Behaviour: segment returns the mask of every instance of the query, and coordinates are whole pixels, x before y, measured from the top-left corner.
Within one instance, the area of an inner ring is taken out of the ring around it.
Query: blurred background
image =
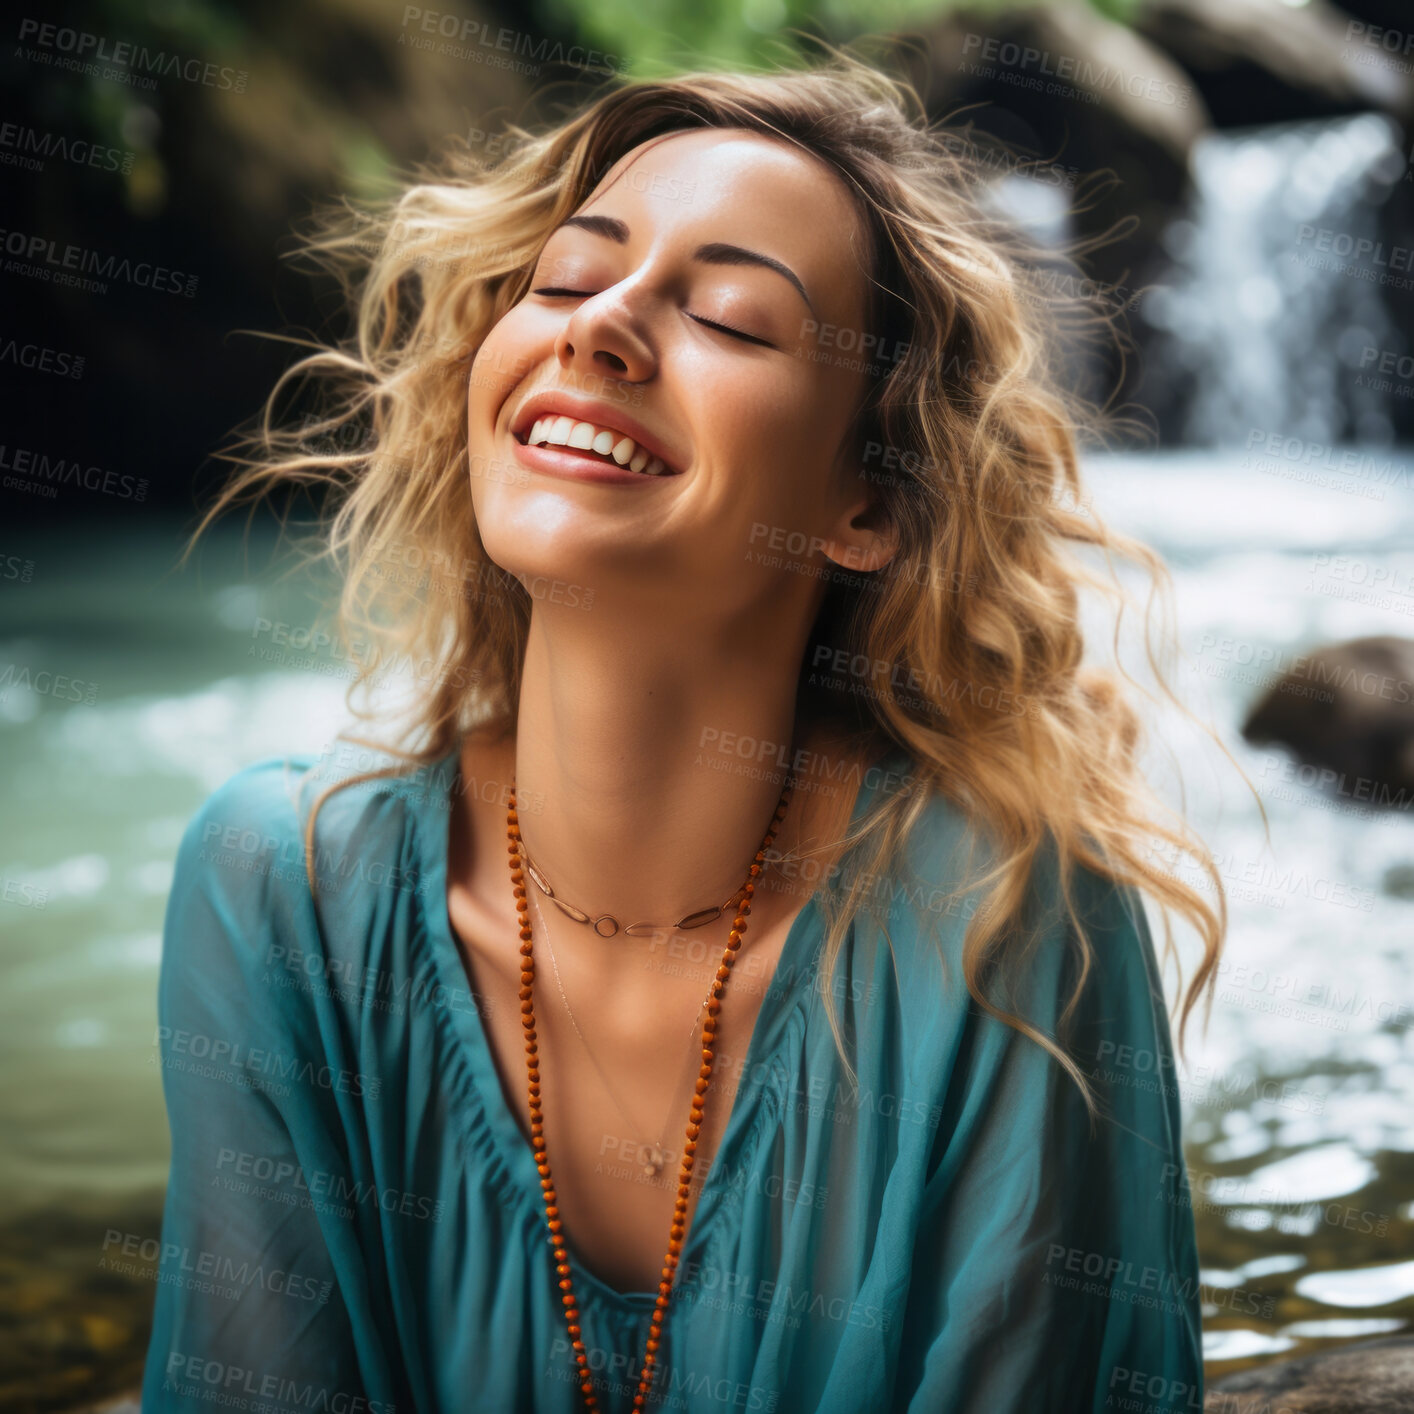
[[[158,1235],[168,1142],[153,1033],[162,916],[176,842],[199,801],[238,768],[264,755],[320,747],[343,723],[348,660],[306,642],[327,585],[284,569],[268,519],[229,516],[180,571],[175,559],[223,470],[211,455],[256,409],[294,350],[243,331],[342,335],[337,291],[291,267],[291,227],[325,201],[387,195],[411,166],[452,141],[493,161],[504,124],[550,119],[615,74],[772,59],[813,36],[892,49],[931,109],[1001,141],[990,177],[995,198],[1049,246],[1107,235],[1082,274],[1126,305],[1135,358],[1087,371],[1148,412],[1153,434],[1087,458],[1095,511],[1160,550],[1176,579],[1179,693],[1210,718],[1258,791],[1237,790],[1158,707],[1152,733],[1188,771],[1188,815],[1219,854],[1233,926],[1210,1024],[1180,1077],[1204,1283],[1205,1354],[1211,1382],[1362,1343],[1358,1369],[1373,1372],[1414,1334],[1414,818],[1414,492],[1408,483],[1414,427],[1414,14],[1396,0],[1118,0],[964,6],[927,0],[579,0],[415,6],[384,0],[110,0],[29,8],[4,21],[0,358],[0,761],[9,803],[0,818],[0,1411],[82,1408],[137,1386],[154,1290],[152,1271],[105,1262],[105,1233]]]

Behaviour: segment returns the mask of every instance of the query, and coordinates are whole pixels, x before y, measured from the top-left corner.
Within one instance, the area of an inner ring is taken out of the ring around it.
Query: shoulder
[[[207,796],[188,823],[178,850],[168,908],[170,917],[200,909],[225,921],[228,933],[249,934],[277,929],[288,940],[318,946],[319,921],[328,934],[378,910],[366,885],[382,885],[375,893],[418,888],[426,855],[419,847],[416,824],[446,805],[456,766],[455,756],[436,766],[365,779],[365,773],[398,765],[394,757],[337,742],[323,752],[264,757],[235,772]]]
[[[292,791],[305,763],[299,758],[270,757],[241,768],[209,793],[188,822],[178,849],[166,910],[159,984],[159,1018],[171,1035],[212,1031],[223,1038],[274,1025],[280,1002],[262,982],[272,960],[288,950],[293,939],[308,932],[308,915],[299,898],[304,873]]]
[[[964,806],[934,789],[914,785],[905,777],[918,796],[915,816],[892,866],[891,900],[921,914],[938,914],[968,922],[985,906],[985,896],[1002,853],[988,831],[977,824]],[[1146,930],[1140,891],[1086,864],[1072,862],[1062,874],[1054,841],[1048,840],[1036,851],[1021,896],[1021,909],[1034,931],[1054,931],[1053,925],[1066,918],[1084,928],[1105,932]],[[945,897],[956,894],[964,902],[953,908],[944,905]]]
[[[187,835],[197,834],[206,843],[228,828],[251,829],[266,833],[288,826],[293,818],[294,803],[300,782],[317,760],[309,755],[268,756],[244,766],[228,777],[205,797],[187,828]]]
[[[353,971],[361,964],[388,913],[418,897],[425,854],[416,836],[415,821],[445,801],[452,777],[430,769],[375,779],[361,779],[363,773],[395,764],[379,752],[377,761],[345,753],[337,742],[323,752],[264,757],[235,772],[208,794],[188,823],[179,846],[167,908],[163,950],[164,994],[174,1002],[196,990],[211,997],[224,986],[232,997],[261,996],[274,992],[268,979],[303,981],[303,970],[322,976],[331,968]],[[283,989],[277,1007],[295,1007],[294,988]]]
[[[390,754],[364,746],[340,742],[331,747],[306,774],[300,785],[300,821],[303,829],[313,822],[310,834],[318,888],[350,882],[381,882],[389,869],[415,869],[418,826],[430,827],[446,809],[458,766],[455,754],[430,765],[411,765]]]
[[[277,882],[288,881],[290,869],[306,883],[307,844],[313,854],[317,887],[344,877],[357,862],[355,856],[387,858],[400,854],[415,816],[445,803],[455,773],[456,759],[396,774],[365,778],[365,773],[396,766],[395,759],[386,754],[339,743],[324,752],[265,757],[237,771],[207,796],[187,826],[179,852],[179,871],[199,864],[238,875],[254,875]]]
[[[173,885],[173,901],[195,888],[227,898],[242,894],[265,893],[299,862],[296,802],[299,782],[311,763],[308,757],[268,757],[241,768],[208,794],[186,826],[177,854]]]
[[[1164,1001],[1143,897],[1136,887],[1076,862],[1062,875],[1053,845],[1039,849],[1016,896],[1020,904],[991,953],[991,975],[1013,1010],[1051,1034],[1075,996],[1080,1019],[1134,1026],[1150,1034],[1164,1027]],[[902,996],[913,1006],[975,1014],[978,1009],[966,985],[977,926],[990,907],[998,849],[959,803],[928,789],[912,804],[913,820],[890,861],[870,881],[869,895],[884,911]]]

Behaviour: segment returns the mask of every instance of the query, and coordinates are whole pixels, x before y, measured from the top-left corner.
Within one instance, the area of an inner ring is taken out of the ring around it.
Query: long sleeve
[[[1203,1406],[1197,1254],[1181,1144],[1178,1093],[1162,989],[1149,933],[1137,894],[1084,874],[1077,896],[1095,956],[1068,1050],[1088,1078],[1103,1112],[1094,1132],[1077,1086],[1036,1043],[974,1009],[962,1035],[927,1183],[913,1260],[894,1408],[913,1414],[1033,1414],[1039,1411],[1111,1411],[1137,1388],[1150,1414],[1191,1414]],[[1020,1010],[1053,1036],[1076,973],[1069,928],[1057,919],[1026,960]]]
[[[377,1392],[388,1383],[384,1357],[366,1319],[351,1318],[350,1305],[365,1309],[367,1277],[356,1239],[353,1196],[347,1184],[340,1105],[357,1096],[365,1080],[331,1063],[307,989],[278,960],[312,918],[291,807],[277,765],[242,771],[207,800],[181,841],[165,922],[158,996],[158,1048],[172,1141],[153,1326],[141,1400],[145,1414],[208,1407],[216,1392],[277,1408],[314,1399],[307,1407],[361,1409],[390,1414]]]

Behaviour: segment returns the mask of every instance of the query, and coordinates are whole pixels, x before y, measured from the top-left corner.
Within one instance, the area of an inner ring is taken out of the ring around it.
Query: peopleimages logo
[[[128,174],[132,171],[135,155],[132,151],[98,145],[84,139],[71,137],[8,121],[0,124],[0,161],[32,170],[43,170],[45,160],[52,158],[75,165]]]
[[[1154,74],[1129,73],[1107,63],[1096,63],[1087,58],[1052,53],[1048,50],[974,32],[965,36],[962,52],[964,69],[972,56],[1021,73],[1033,72],[1036,78],[1062,81],[1047,86],[1046,91],[1059,92],[1073,82],[1091,94],[1106,93],[1118,88],[1128,95],[1169,106],[1188,107],[1192,100],[1192,89]],[[1040,88],[1039,83],[1023,85]]]
[[[0,338],[0,363],[8,363],[28,369],[77,380],[82,378],[86,361],[84,357],[33,343],[21,344],[18,340]]]
[[[1352,256],[1356,261],[1367,260],[1373,265],[1384,266],[1397,271],[1409,271],[1414,254],[1414,247],[1396,245],[1387,247],[1384,242],[1366,237],[1356,237],[1350,233],[1300,222],[1296,242],[1298,247],[1310,242],[1315,250],[1341,256]]]
[[[121,282],[156,291],[193,297],[196,293],[198,278],[148,261],[133,261],[129,257],[95,251],[71,244],[60,247],[55,240],[41,235],[0,228],[0,251],[12,258],[5,266],[6,272],[48,278],[60,274],[93,277],[90,286],[104,293],[107,287],[97,281]]]
[[[112,41],[106,36],[25,17],[19,23],[18,40],[38,45],[20,56],[122,82],[135,83],[144,88],[154,87],[156,77],[169,78],[235,92],[245,92],[248,72],[131,41]]]
[[[149,486],[148,478],[136,478],[94,466],[84,466],[78,459],[54,458],[33,449],[0,445],[0,473],[13,473],[0,478],[3,489],[30,490],[56,498],[60,487],[74,487],[140,502],[146,499]]]
[[[397,43],[479,62],[495,62],[497,66],[535,74],[542,65],[563,65],[593,73],[610,74],[627,71],[627,60],[576,44],[566,46],[560,41],[503,26],[494,26],[447,11],[426,10],[409,4],[403,11],[402,30]],[[533,62],[527,63],[497,56],[495,51]],[[433,36],[423,40],[420,35]]]
[[[302,1167],[286,1160],[223,1147],[219,1151],[215,1168],[220,1173],[229,1170],[227,1177],[234,1175],[279,1189],[286,1186],[296,1195],[362,1204],[371,1201],[385,1212],[440,1221],[444,1207],[443,1200],[389,1187],[380,1188],[372,1180],[356,1181],[346,1175],[316,1170],[307,1175]],[[255,1196],[265,1196],[258,1189]]]
[[[295,1379],[265,1370],[260,1371],[176,1350],[167,1353],[163,1388],[187,1398],[225,1405],[239,1404],[242,1408],[271,1407],[277,1403],[287,1407],[326,1411],[330,1414],[396,1414],[396,1405],[335,1389],[312,1385],[306,1378]]]

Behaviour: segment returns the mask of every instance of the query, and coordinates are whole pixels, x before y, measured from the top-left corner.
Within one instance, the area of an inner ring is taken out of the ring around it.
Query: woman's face
[[[862,231],[842,181],[824,164],[786,144],[742,130],[716,129],[675,134],[643,145],[623,158],[570,220],[549,235],[525,297],[491,329],[471,369],[468,415],[471,491],[479,531],[487,553],[546,603],[578,603],[593,589],[595,608],[620,604],[672,628],[705,614],[731,619],[768,602],[809,610],[822,591],[827,556],[858,570],[876,567],[878,535],[863,527],[870,498],[844,440],[867,383],[857,354],[866,304]]]

